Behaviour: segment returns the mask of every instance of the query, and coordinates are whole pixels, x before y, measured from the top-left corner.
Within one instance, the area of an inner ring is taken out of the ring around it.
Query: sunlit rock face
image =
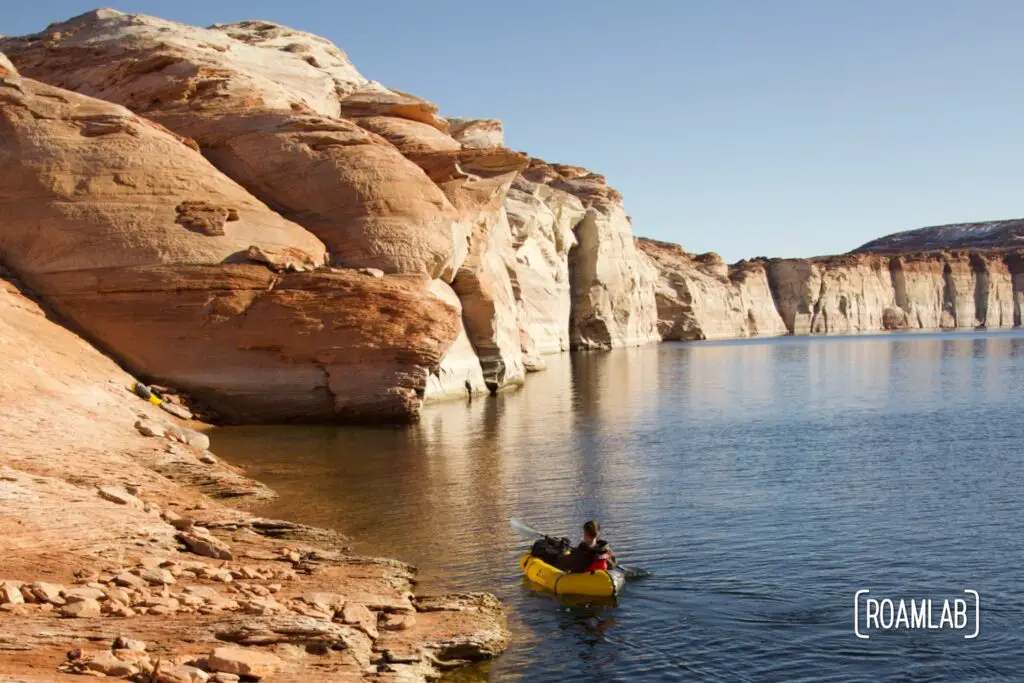
[[[972,328],[982,326],[992,328],[1011,327],[1019,315],[1011,266],[1015,261],[1011,253],[981,252],[938,252],[885,255],[857,254],[809,260],[781,260],[769,262],[769,276],[781,314],[788,327],[796,334],[857,332],[896,329]]]
[[[307,230],[326,248],[328,264],[348,268],[372,268],[386,275],[418,274],[450,284],[461,304],[462,331],[478,359],[486,386],[493,392],[522,382],[527,371],[543,369],[542,354],[577,348],[608,348],[658,340],[653,267],[637,252],[620,196],[598,175],[575,167],[549,164],[505,148],[502,122],[492,119],[444,119],[433,103],[364,78],[339,48],[317,36],[268,22],[250,21],[199,28],[113,10],[97,10],[51,26],[37,35],[3,39],[1,45],[28,76],[119,104],[170,129],[280,217]],[[245,245],[245,253],[270,267],[296,266],[294,255],[266,245]],[[443,389],[435,385],[425,396],[455,395],[453,374]],[[471,392],[479,378],[466,376]],[[440,382],[438,366],[427,373]],[[465,357],[465,349],[446,358]]]
[[[1019,325],[1022,295],[1021,260],[1018,251],[964,251],[892,254],[852,254],[811,259],[777,259],[750,261],[727,266],[715,255],[689,255],[676,245],[640,239],[641,247],[659,271],[657,294],[660,329],[664,339],[706,339],[787,334],[835,334],[907,329],[971,328],[978,327],[1001,328]]]
[[[534,159],[523,174],[522,193],[513,197],[518,224],[534,228],[538,244],[554,257],[568,247],[566,258],[570,295],[569,346],[580,349],[601,349],[644,344],[659,340],[654,292],[655,270],[637,249],[630,220],[623,208],[621,195],[607,184],[604,177],[581,168],[549,163]],[[523,200],[544,205],[529,223],[530,213],[524,210]],[[560,256],[553,274],[542,277],[547,280],[559,277]],[[570,225],[573,233],[570,240],[564,228]],[[549,339],[538,343],[551,348]],[[547,265],[534,269],[551,270]],[[538,333],[542,340],[549,335]]]
[[[658,274],[656,293],[660,332],[664,340],[700,340],[783,335],[788,331],[775,305],[764,264],[760,262],[744,262],[728,267],[717,254],[690,255],[677,245],[640,238],[638,243],[642,251],[652,262]]]
[[[142,376],[189,390],[229,421],[347,420],[364,421],[416,419],[428,380],[460,333],[459,309],[431,291],[429,275],[418,273],[380,277],[351,270],[327,270],[327,247],[312,232],[276,213],[208,162],[189,141],[117,105],[19,77],[6,65],[0,101],[0,259],[79,330]]]
[[[387,273],[421,273],[450,280],[459,266],[467,231],[441,189],[381,135],[359,125],[359,119],[394,118],[432,128],[441,136],[448,123],[436,116],[436,105],[364,79],[339,48],[319,37],[268,22],[248,22],[199,28],[142,15],[99,10],[50,26],[44,33],[0,41],[26,76],[125,106],[196,142],[218,168],[283,215],[311,231],[327,245],[335,265],[378,268]]]

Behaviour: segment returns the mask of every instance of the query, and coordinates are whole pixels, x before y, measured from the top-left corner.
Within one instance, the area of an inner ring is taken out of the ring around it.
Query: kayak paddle
[[[539,539],[548,537],[546,535],[538,531],[520,519],[514,517],[510,519],[511,528],[518,534],[526,538],[534,538]],[[627,578],[634,578],[648,576],[652,573],[647,570],[631,567],[619,564],[618,569],[622,570]]]

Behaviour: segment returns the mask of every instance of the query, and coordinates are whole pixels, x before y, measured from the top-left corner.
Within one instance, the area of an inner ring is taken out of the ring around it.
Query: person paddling
[[[613,569],[617,566],[617,559],[605,540],[599,540],[600,532],[599,523],[595,520],[589,520],[583,526],[583,541],[571,552],[569,560],[570,572],[588,572]]]

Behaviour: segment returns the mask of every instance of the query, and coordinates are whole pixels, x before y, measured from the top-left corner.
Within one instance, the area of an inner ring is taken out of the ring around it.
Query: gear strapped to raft
[[[564,571],[568,570],[569,561],[571,548],[569,539],[564,537],[557,539],[547,536],[543,538],[536,540],[531,548],[531,555],[554,567]]]

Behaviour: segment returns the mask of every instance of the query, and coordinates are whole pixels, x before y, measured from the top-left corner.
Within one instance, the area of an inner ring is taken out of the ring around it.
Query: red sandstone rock
[[[441,140],[448,124],[436,116],[436,105],[365,80],[337,48],[320,38],[264,22],[245,22],[205,29],[109,10],[98,10],[49,27],[46,40],[7,38],[0,48],[24,66],[24,75],[121,104],[199,143],[206,155],[228,176],[320,237],[341,266],[378,268],[387,273],[418,272],[450,280],[459,266],[458,251],[467,234],[442,191],[387,141],[340,117],[368,118],[367,126],[400,135],[401,121],[408,127],[426,126]],[[197,203],[182,208],[182,223],[205,236],[235,229],[224,210],[237,207],[215,203],[209,207]],[[383,123],[381,117],[400,117]]]
[[[5,229],[0,232],[0,253],[58,310],[134,368],[165,383],[192,390],[224,416],[237,421],[295,419],[414,420],[429,376],[458,334],[458,312],[430,294],[427,277],[370,278],[350,272],[276,275],[262,265],[243,265],[254,245],[263,252],[286,249],[292,262],[315,268],[323,259],[323,245],[302,228],[274,214],[169,133],[115,106],[22,79],[0,85],[0,122],[5,142],[19,150],[0,163]],[[194,218],[202,205],[228,206],[239,214],[237,222],[225,218],[222,236],[180,225],[180,206],[187,200]],[[115,132],[84,138],[79,129],[93,121],[114,125]]]

